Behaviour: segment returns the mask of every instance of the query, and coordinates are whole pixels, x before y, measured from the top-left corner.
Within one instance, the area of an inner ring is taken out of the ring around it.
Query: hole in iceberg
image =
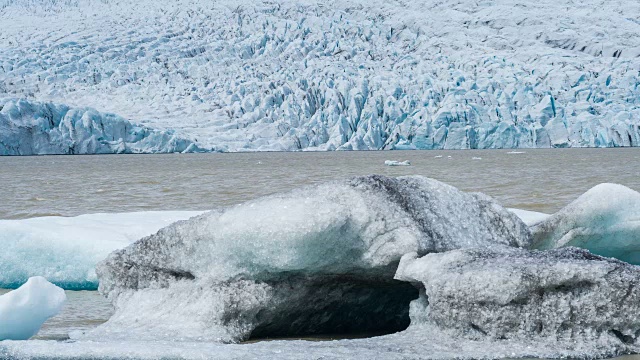
[[[407,329],[410,323],[409,312],[409,303],[418,298],[418,290],[411,284],[395,280],[385,281],[378,279],[366,279],[341,276],[327,276],[316,278],[306,278],[301,276],[287,279],[287,285],[272,284],[281,294],[275,298],[285,299],[262,309],[256,314],[256,325],[248,340],[259,340],[275,338],[344,338],[367,337],[390,334]]]

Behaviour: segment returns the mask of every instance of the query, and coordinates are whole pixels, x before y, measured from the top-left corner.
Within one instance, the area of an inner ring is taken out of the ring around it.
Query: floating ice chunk
[[[333,182],[259,199],[241,205],[207,213],[187,221],[179,222],[112,254],[97,267],[101,291],[111,299],[117,311],[108,322],[86,336],[92,338],[114,337],[203,339],[231,342],[254,336],[296,336],[329,332],[398,331],[408,324],[408,303],[418,295],[411,285],[392,280],[396,266],[402,255],[409,252],[426,253],[475,246],[529,246],[530,238],[527,227],[519,218],[484,195],[464,193],[448,185],[422,177],[389,178],[381,176],[369,176],[342,182]]]
[[[390,160],[386,160],[385,163],[385,165],[390,166],[410,166],[411,164],[409,160],[402,161]]]
[[[640,264],[640,193],[621,185],[613,184],[601,184],[592,188],[561,210],[532,228],[535,240],[534,247],[542,249],[548,249],[569,246],[574,246],[587,249],[596,254],[609,257],[614,257],[633,264]]]
[[[411,327],[419,331],[421,327],[438,329],[449,333],[452,337],[492,341],[506,339],[546,342],[556,346],[569,343],[579,348],[583,344],[596,343],[612,355],[625,351],[638,351],[638,338],[640,331],[640,268],[623,262],[594,255],[585,250],[572,247],[545,251],[531,251],[513,248],[495,249],[461,249],[417,258],[417,254],[408,254],[403,257],[397,271],[396,279],[424,285],[420,298],[411,304]]]
[[[507,209],[512,212],[518,216],[527,226],[532,226],[537,224],[545,220],[551,216],[551,215],[544,213],[525,210],[512,208]]]
[[[17,289],[0,296],[0,340],[26,340],[35,335],[40,329],[43,323],[49,318],[56,315],[61,309],[66,299],[64,290],[48,282],[44,277],[36,276],[28,279],[26,283]]]
[[[480,157],[472,157],[472,160],[482,160],[482,158]]]
[[[96,289],[98,284],[94,269],[96,263],[104,259],[110,252],[119,249],[176,221],[200,214],[201,212],[180,211],[168,212],[147,212],[80,215],[76,217],[44,217],[19,220],[0,220],[0,243],[4,247],[0,253],[0,287],[14,288],[25,282],[31,276],[42,275],[59,286],[69,289]]]
[[[436,155],[436,156],[433,157],[435,158],[441,158],[444,156],[440,155]]]
[[[511,152],[507,152],[507,154],[525,154],[525,152],[521,151],[509,151]]]

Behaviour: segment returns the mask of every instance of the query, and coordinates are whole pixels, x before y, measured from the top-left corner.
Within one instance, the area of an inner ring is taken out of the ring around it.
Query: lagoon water
[[[52,215],[73,216],[87,213],[159,210],[203,210],[235,204],[267,194],[284,191],[302,185],[375,173],[392,176],[417,174],[435,178],[466,191],[481,191],[497,199],[505,206],[544,212],[554,212],[596,184],[606,182],[616,182],[640,191],[640,148],[618,148],[614,149],[556,149],[502,150],[329,152],[198,154],[71,156],[0,157],[0,219],[15,219]],[[409,160],[413,166],[385,166],[385,160]]]
[[[556,211],[596,184],[607,182],[622,184],[640,191],[640,148],[621,149],[548,149],[526,150],[412,151],[375,152],[191,154],[78,156],[0,157],[0,219],[17,219],[50,215],[73,216],[87,213],[162,210],[204,210],[236,204],[257,197],[313,183],[375,173],[393,176],[418,174],[438,179],[467,191],[481,191],[497,199],[505,206],[550,213]],[[37,338],[65,340],[69,332],[87,330],[107,320],[112,312],[110,304],[96,292],[69,292],[67,303],[62,313],[46,322]],[[385,160],[411,161],[411,166],[385,166]]]

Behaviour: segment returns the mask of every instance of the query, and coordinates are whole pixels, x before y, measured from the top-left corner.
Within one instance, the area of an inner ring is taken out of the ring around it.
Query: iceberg
[[[634,264],[640,264],[640,193],[621,185],[604,183],[592,188],[561,210],[531,228],[534,238],[534,248],[549,249],[570,246],[584,248],[598,255],[616,258]]]
[[[48,282],[44,277],[37,276],[30,278],[19,288],[8,293],[0,296],[0,341],[9,339],[12,340],[26,340],[37,334],[43,324],[47,319],[56,315],[62,308],[66,300],[66,296],[64,290]]]
[[[407,254],[401,259],[395,279],[416,284],[420,287],[420,298],[411,303],[411,327],[414,332],[428,332],[433,328],[447,333],[454,338],[487,341],[515,340],[539,342],[537,346],[564,347],[578,349],[595,344],[612,355],[640,350],[638,338],[640,331],[640,289],[637,285],[640,278],[640,268],[620,261],[594,255],[583,249],[569,247],[544,251],[532,251],[514,248],[492,249],[462,249],[420,257],[416,254]]]
[[[411,164],[408,160],[402,161],[390,160],[386,160],[385,163],[385,165],[390,166],[410,166]]]
[[[113,251],[124,247],[143,237],[147,236],[176,221],[185,219],[203,213],[197,211],[151,212],[100,214],[88,214],[75,217],[44,217],[16,220],[0,220],[0,243],[4,249],[0,253],[0,288],[16,288],[33,276],[41,275],[62,288],[77,290],[90,290],[98,288],[98,279],[95,273],[95,265]]]
[[[194,152],[200,150],[193,142],[177,137],[170,131],[156,131],[143,126],[135,125],[121,117],[111,114],[105,114],[89,108],[72,108],[62,105],[29,101],[24,99],[3,101],[0,98],[0,155],[85,154]]]
[[[402,330],[409,325],[408,303],[419,295],[412,285],[392,279],[401,256],[411,252],[422,254],[468,247],[528,247],[531,240],[527,226],[516,216],[485,195],[462,192],[451,186],[420,176],[392,178],[374,175],[304,188],[251,201],[237,206],[213,211],[188,220],[175,223],[112,254],[95,268],[101,283],[99,289],[115,306],[116,312],[108,322],[81,337],[81,339],[169,339],[235,342],[252,338],[279,336],[301,336],[327,333],[390,332]]]

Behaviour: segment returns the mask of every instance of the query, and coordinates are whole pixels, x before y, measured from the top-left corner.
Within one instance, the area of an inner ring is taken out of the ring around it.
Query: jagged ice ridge
[[[204,149],[222,151],[372,149],[430,149],[636,146],[640,144],[639,105],[640,6],[637,2],[588,0],[578,5],[567,0],[543,0],[533,5],[510,0],[490,2],[380,1],[270,2],[257,0],[208,2],[198,0],[144,1],[86,0],[58,1],[1,0],[0,9],[0,96],[60,103],[75,107],[93,107],[159,130],[168,130]],[[154,151],[149,142],[140,151]]]

